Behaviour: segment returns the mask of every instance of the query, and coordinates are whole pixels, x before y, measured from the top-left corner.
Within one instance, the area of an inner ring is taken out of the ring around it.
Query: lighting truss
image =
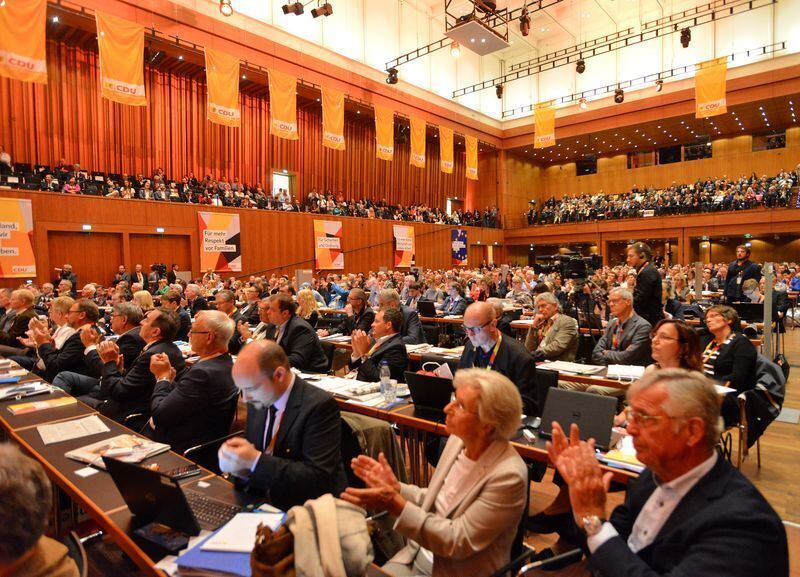
[[[509,11],[504,9],[495,11],[495,16],[488,14],[480,19],[492,29],[506,27],[522,13],[523,7],[527,7],[531,17],[537,12],[563,2],[565,0],[538,0],[532,2],[528,2],[519,8]],[[386,70],[400,66],[449,46],[453,42],[451,38],[446,37],[402,55],[386,63]],[[449,7],[453,0],[445,0],[445,21],[446,31],[458,25],[458,17],[448,11]],[[506,34],[501,36],[507,37],[507,29]]]
[[[553,100],[553,104],[566,104],[579,101],[583,99],[600,95],[613,93],[616,89],[626,89],[667,79],[688,74],[698,68],[697,63],[675,68],[604,86],[564,96]],[[728,62],[734,62],[736,58],[758,56],[775,53],[786,49],[786,41],[783,41],[732,54],[727,57]],[[534,111],[534,105],[530,104],[502,112],[502,118],[507,118]]]
[[[632,30],[615,38],[614,34],[557,51],[512,66],[507,74],[453,91],[453,99],[462,96],[492,87],[499,83],[503,84],[548,70],[575,63],[580,59],[585,59],[636,45],[663,36],[678,32],[683,28],[696,26],[719,20],[777,3],[777,0],[715,0],[706,4],[655,20],[644,23],[638,33]]]

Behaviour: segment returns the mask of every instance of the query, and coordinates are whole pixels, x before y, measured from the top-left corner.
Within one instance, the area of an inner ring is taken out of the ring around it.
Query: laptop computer
[[[127,505],[136,518],[137,524],[157,522],[190,535],[197,535],[201,529],[214,530],[226,523],[236,514],[242,511],[241,507],[213,499],[201,494],[181,487],[178,481],[162,473],[131,463],[103,456],[103,462]]]
[[[423,418],[443,423],[445,417],[444,408],[450,403],[453,392],[452,380],[414,372],[405,371],[405,381],[409,389],[414,405],[415,413]]]
[[[763,303],[733,303],[732,306],[735,309],[741,320],[750,323],[759,323],[764,321],[764,307]]]
[[[592,329],[602,329],[602,321],[600,315],[593,313],[588,314],[582,311],[578,311],[578,316],[579,326]]]
[[[576,391],[555,388],[551,388],[548,392],[541,419],[540,436],[547,438],[552,438],[552,421],[557,422],[568,436],[570,425],[575,422],[579,426],[581,440],[595,439],[596,447],[605,451],[609,449],[611,444],[613,422],[617,407],[617,398]]]
[[[436,317],[437,313],[434,301],[421,301],[423,300],[417,302],[417,309],[419,316],[424,317]]]

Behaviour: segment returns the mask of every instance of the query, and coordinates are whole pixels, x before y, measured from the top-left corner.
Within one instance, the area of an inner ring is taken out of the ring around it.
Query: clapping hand
[[[365,455],[360,455],[351,461],[351,465],[354,473],[365,482],[368,488],[362,489],[349,487],[341,495],[342,499],[365,509],[376,510],[386,510],[391,514],[397,516],[402,512],[406,502],[400,493],[400,484],[388,463],[383,453],[379,453],[379,461]]]
[[[103,363],[113,362],[116,363],[120,355],[119,348],[115,342],[111,341],[102,341],[97,346],[97,352],[100,358]]]
[[[371,339],[364,331],[358,330],[354,330],[351,336],[351,340],[353,355],[358,358],[365,356],[368,352],[371,346]]]
[[[90,326],[85,326],[81,331],[80,338],[85,348],[86,347],[93,346],[97,346],[101,341],[101,337],[99,333]]]
[[[166,380],[173,381],[176,375],[176,370],[172,367],[168,356],[164,353],[155,353],[150,360],[150,371],[155,377],[157,381]]]
[[[237,329],[241,337],[244,341],[248,340],[252,335],[249,324],[245,321],[239,321],[237,325]]]

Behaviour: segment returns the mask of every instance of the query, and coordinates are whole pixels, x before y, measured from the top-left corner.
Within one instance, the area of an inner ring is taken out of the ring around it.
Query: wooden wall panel
[[[122,234],[104,233],[91,232],[91,233],[52,230],[47,233],[47,250],[52,267],[44,271],[38,262],[36,267],[39,271],[39,281],[53,280],[57,274],[53,267],[60,267],[66,263],[71,264],[74,272],[78,275],[78,289],[88,282],[94,282],[109,283],[116,268],[122,261]],[[36,246],[37,255],[41,254],[40,248]]]
[[[156,263],[166,264],[168,271],[173,263],[178,264],[181,270],[188,270],[191,266],[191,238],[187,235],[134,234],[129,235],[130,243],[130,258],[126,264],[128,271],[133,271],[136,264],[141,264],[145,273],[149,272],[150,265]]]

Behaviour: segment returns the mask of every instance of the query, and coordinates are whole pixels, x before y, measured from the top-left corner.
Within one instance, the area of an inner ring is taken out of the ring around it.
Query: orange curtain
[[[346,152],[335,151],[322,147],[322,120],[319,105],[298,109],[299,141],[288,141],[270,135],[268,90],[265,85],[240,93],[241,129],[233,131],[206,121],[206,90],[204,74],[193,78],[145,67],[145,84],[148,97],[148,107],[129,107],[100,98],[97,52],[48,41],[48,85],[31,84],[0,78],[0,131],[4,145],[16,162],[53,165],[63,158],[70,163],[77,162],[89,170],[114,173],[151,174],[160,167],[172,178],[179,179],[186,174],[238,177],[241,182],[268,188],[272,172],[286,169],[296,175],[298,195],[302,198],[312,188],[342,190],[347,198],[380,198],[394,204],[424,203],[443,208],[448,197],[464,197],[466,185],[464,154],[455,155],[454,174],[448,176],[439,171],[439,146],[427,147],[428,164],[426,169],[410,169],[410,143],[395,142],[395,163],[376,159],[375,121],[362,115],[346,115],[345,123]]]

